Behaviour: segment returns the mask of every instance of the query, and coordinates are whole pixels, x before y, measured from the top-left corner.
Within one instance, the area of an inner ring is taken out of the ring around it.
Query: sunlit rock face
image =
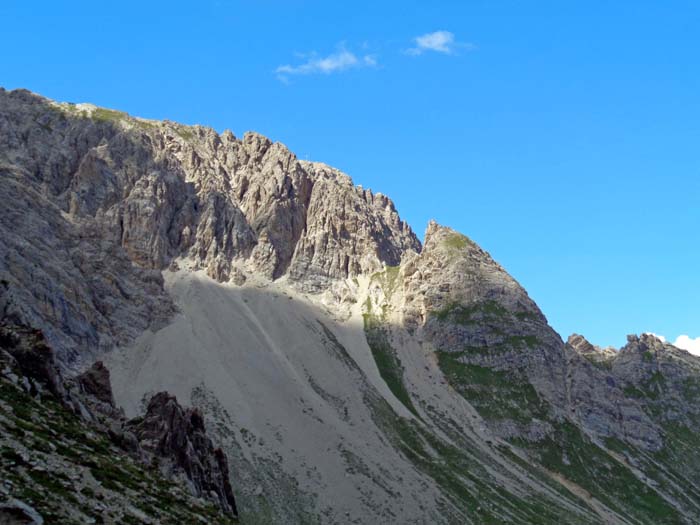
[[[631,337],[623,350],[599,349],[577,334],[564,343],[524,288],[484,250],[458,231],[430,222],[422,245],[386,196],[354,185],[347,175],[324,164],[301,161],[283,145],[251,132],[240,138],[204,127],[145,120],[86,104],[59,104],[22,90],[0,93],[0,312],[3,317],[41,330],[67,376],[82,372],[99,359],[111,374],[114,401],[130,418],[148,410],[154,394],[167,391],[152,408],[151,424],[133,427],[156,440],[167,434],[186,447],[193,413],[207,422],[207,433],[229,458],[223,463],[185,454],[180,468],[213,472],[220,499],[227,501],[222,465],[230,469],[232,490],[243,523],[692,523],[700,521],[700,468],[699,359],[649,336]],[[103,371],[98,367],[81,378],[104,399]],[[174,410],[170,395],[194,410]],[[158,419],[158,414],[179,420],[173,429]]]

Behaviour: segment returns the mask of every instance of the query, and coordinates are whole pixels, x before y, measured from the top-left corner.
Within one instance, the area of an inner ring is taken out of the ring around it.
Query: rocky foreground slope
[[[463,235],[431,222],[422,245],[386,197],[353,185],[349,177],[323,164],[300,161],[283,146],[251,132],[241,139],[203,127],[145,120],[85,104],[56,103],[22,90],[0,93],[0,315],[8,322],[40,329],[64,373],[72,378],[102,359],[111,373],[115,402],[132,418],[156,405],[170,407],[166,391],[201,414],[209,436],[227,454],[232,488],[242,523],[693,523],[700,521],[699,429],[700,360],[650,336],[632,337],[621,351],[599,350],[577,335],[563,342],[525,291],[488,254]],[[149,417],[134,426],[148,442]]]
[[[236,523],[236,506],[229,482],[228,464],[221,449],[215,449],[206,434],[202,417],[197,410],[183,409],[172,396],[162,392],[152,397],[144,415],[127,421],[122,410],[115,407],[108,371],[100,361],[75,378],[66,379],[58,368],[53,353],[40,331],[3,322],[0,326],[0,460],[4,479],[0,491],[4,500],[0,505],[0,522],[10,524],[33,523],[192,523],[199,522]]]

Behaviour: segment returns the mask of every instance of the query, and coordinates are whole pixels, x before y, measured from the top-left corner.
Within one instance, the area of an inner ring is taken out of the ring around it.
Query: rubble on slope
[[[100,362],[75,379],[65,379],[57,368],[52,351],[40,331],[3,321],[0,326],[0,462],[3,480],[0,484],[0,521],[15,519],[22,523],[180,523],[236,523],[236,506],[228,478],[227,460],[219,448],[215,450],[195,409],[184,409],[167,393],[155,394],[145,418],[129,421],[114,404],[107,370]],[[165,399],[167,410],[158,410]],[[153,438],[160,443],[154,447]]]

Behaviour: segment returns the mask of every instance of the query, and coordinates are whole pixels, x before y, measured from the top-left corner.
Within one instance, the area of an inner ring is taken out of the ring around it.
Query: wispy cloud
[[[352,69],[367,67],[376,67],[378,64],[376,56],[371,54],[357,55],[341,46],[336,52],[326,56],[319,56],[315,53],[306,56],[306,61],[295,65],[288,64],[282,65],[276,68],[275,72],[282,81],[286,80],[287,76],[292,75],[330,74]]]
[[[471,50],[475,48],[474,44],[463,42],[459,42],[455,40],[455,35],[451,32],[444,30],[439,30],[434,32],[428,33],[418,36],[413,39],[415,46],[406,50],[407,54],[416,56],[428,52],[436,52],[444,54],[454,54],[460,49],[467,50]]]

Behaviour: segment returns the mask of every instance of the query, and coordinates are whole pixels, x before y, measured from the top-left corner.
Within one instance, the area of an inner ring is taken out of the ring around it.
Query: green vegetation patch
[[[624,387],[624,391],[627,396],[639,399],[643,398],[654,401],[659,399],[666,387],[666,380],[662,373],[658,370],[653,372],[649,378],[636,385],[629,383]]]
[[[529,321],[527,320],[535,321],[539,320],[539,316],[534,312],[528,311],[519,311],[514,314],[517,319],[521,321]]]
[[[91,117],[93,119],[102,122],[113,122],[122,120],[129,117],[126,113],[114,110],[107,109],[103,108],[97,108],[92,112]]]
[[[448,517],[450,523],[472,522],[483,524],[524,523],[559,524],[564,516],[566,523],[587,523],[582,517],[555,505],[541,497],[518,496],[505,490],[498,481],[494,480],[484,466],[484,457],[474,457],[475,448],[467,442],[459,440],[459,436],[454,436],[457,440],[454,444],[433,433],[416,420],[411,420],[397,416],[383,399],[367,401],[372,410],[374,420],[393,444],[419,470],[433,479],[447,499],[462,515]]]
[[[653,453],[638,449],[626,443],[614,438],[606,438],[605,447],[628,458],[632,457],[636,466],[652,479],[661,490],[687,509],[694,509],[697,515],[700,511],[700,492],[699,486],[700,471],[697,452],[700,448],[700,438],[698,434],[683,426],[672,423],[666,426],[664,437],[664,447],[660,451]]]
[[[608,358],[599,359],[592,355],[585,355],[584,353],[583,357],[590,363],[597,368],[603,370],[608,371],[612,370],[612,359]]]
[[[420,417],[412,402],[403,380],[404,368],[396,352],[389,342],[388,335],[386,329],[371,316],[367,315],[364,321],[364,327],[367,341],[380,374],[382,378],[396,398],[409,410],[418,417]]]
[[[443,242],[444,246],[450,249],[457,250],[463,250],[474,243],[466,236],[462,234],[458,233],[452,233],[445,238]]]
[[[158,127],[158,123],[153,121],[150,121],[142,119],[132,119],[132,122],[138,127],[144,130],[148,130],[157,128]]]
[[[529,348],[534,348],[540,343],[537,337],[533,335],[518,335],[508,337],[507,344],[514,346],[526,346]]]
[[[533,444],[523,440],[512,440],[519,445],[530,450],[531,456],[536,459],[546,468],[561,475],[582,487],[611,508],[627,516],[633,516],[645,523],[669,524],[683,522],[677,510],[671,505],[657,492],[642,482],[625,466],[612,457],[609,453],[595,444],[574,425],[568,422],[555,424],[555,431],[543,440]]]
[[[503,371],[498,371],[487,367],[463,363],[460,359],[465,352],[450,352],[438,351],[437,355],[440,368],[451,386],[474,406],[485,419],[489,420],[510,419],[523,423],[528,423],[534,418],[543,419],[547,417],[549,411],[547,403],[541,399],[532,385],[523,377],[518,377]]]
[[[383,271],[374,273],[371,277],[371,282],[379,285],[382,289],[387,300],[390,300],[393,294],[396,290],[399,284],[399,280],[400,266],[394,266],[386,265]],[[366,310],[369,314],[371,311],[371,304],[368,296],[366,306]]]
[[[641,390],[632,384],[626,384],[623,390],[624,394],[628,397],[637,398],[637,399],[645,397],[645,393]]]
[[[693,401],[698,401],[700,397],[700,378],[694,377],[689,377],[684,380],[681,385],[681,392],[683,396],[686,400]]]
[[[177,126],[176,133],[184,140],[190,142],[195,138],[195,134],[193,129],[189,127],[185,126]]]
[[[524,424],[536,419],[548,421],[555,430],[542,440],[535,443],[515,438],[510,440],[516,445],[529,451],[530,456],[548,470],[559,474],[582,487],[608,506],[627,516],[632,516],[646,523],[679,523],[680,518],[676,510],[657,492],[638,480],[632,472],[603,449],[595,444],[571,423],[553,421],[547,403],[539,397],[533,386],[523,377],[481,366],[464,363],[459,359],[467,353],[437,352],[439,365],[451,386],[473,405],[486,420],[510,419]],[[681,455],[698,454],[690,451],[700,449],[700,438],[688,430],[675,430],[674,438],[681,444],[675,447],[683,451]],[[662,381],[653,375],[649,382],[652,386]]]
[[[456,302],[449,304],[443,308],[432,313],[432,315],[440,321],[447,321],[463,325],[475,324],[484,318],[494,320],[501,322],[510,320],[511,316],[510,312],[498,303],[492,300],[485,301],[466,306]]]

